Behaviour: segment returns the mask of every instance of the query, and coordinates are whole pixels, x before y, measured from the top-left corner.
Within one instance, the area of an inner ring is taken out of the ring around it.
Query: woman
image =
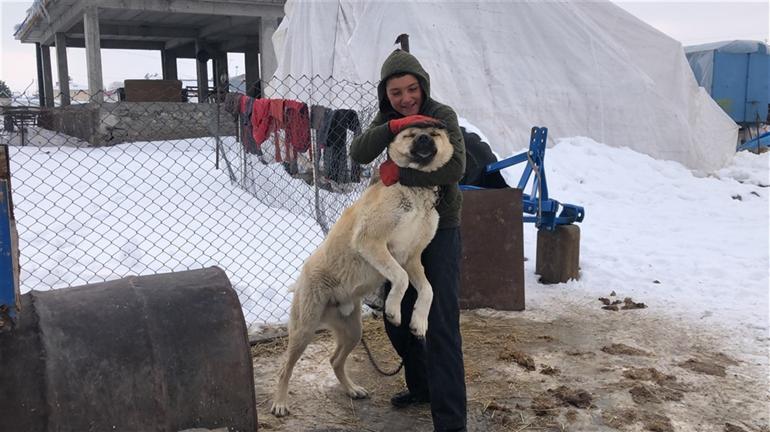
[[[421,256],[426,275],[432,286],[434,295],[428,319],[428,328],[425,341],[421,341],[412,335],[408,327],[417,293],[410,285],[402,303],[402,326],[396,327],[385,318],[386,332],[394,347],[403,360],[407,389],[393,396],[391,401],[395,408],[430,402],[435,431],[466,431],[466,395],[461,337],[459,326],[459,266],[461,243],[459,226],[462,197],[458,184],[465,171],[465,146],[454,110],[430,98],[430,77],[413,55],[397,49],[383,62],[378,90],[379,112],[367,130],[352,141],[350,157],[360,164],[370,163],[382,153],[398,132],[412,124],[418,124],[437,119],[446,124],[454,151],[451,161],[435,172],[428,173],[384,163],[380,169],[381,180],[387,185],[399,181],[402,185],[422,187],[440,186],[440,197],[437,207],[440,219],[437,233]]]

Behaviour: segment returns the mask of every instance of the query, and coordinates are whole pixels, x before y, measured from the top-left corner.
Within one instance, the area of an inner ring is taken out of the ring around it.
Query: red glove
[[[383,163],[379,166],[379,172],[382,183],[386,186],[390,186],[398,182],[399,178],[399,168],[390,158]]]
[[[396,135],[404,129],[412,125],[421,124],[436,125],[440,125],[443,123],[439,120],[428,116],[418,114],[416,115],[412,115],[397,119],[391,120],[388,123],[389,128],[392,133]]]

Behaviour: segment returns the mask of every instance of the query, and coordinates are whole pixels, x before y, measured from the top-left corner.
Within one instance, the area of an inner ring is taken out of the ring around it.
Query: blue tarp
[[[716,102],[738,123],[762,123],[767,121],[768,109],[770,102],[770,49],[767,44],[757,41],[733,40],[686,47],[685,51],[687,59],[700,86],[704,87]]]

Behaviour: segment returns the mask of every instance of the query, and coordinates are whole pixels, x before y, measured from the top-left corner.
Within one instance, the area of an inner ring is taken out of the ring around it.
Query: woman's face
[[[421,88],[418,80],[414,75],[408,74],[403,76],[391,78],[386,82],[386,94],[391,105],[397,112],[404,116],[414,115],[419,113],[423,98]]]

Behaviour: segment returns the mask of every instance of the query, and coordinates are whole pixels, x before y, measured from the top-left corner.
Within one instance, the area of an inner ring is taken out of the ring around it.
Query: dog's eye
[[[413,138],[417,135],[414,133],[408,133],[410,134],[405,134],[404,137],[407,138]]]
[[[435,132],[431,132],[430,135],[432,137],[439,137],[440,135],[440,133],[433,131]]]

